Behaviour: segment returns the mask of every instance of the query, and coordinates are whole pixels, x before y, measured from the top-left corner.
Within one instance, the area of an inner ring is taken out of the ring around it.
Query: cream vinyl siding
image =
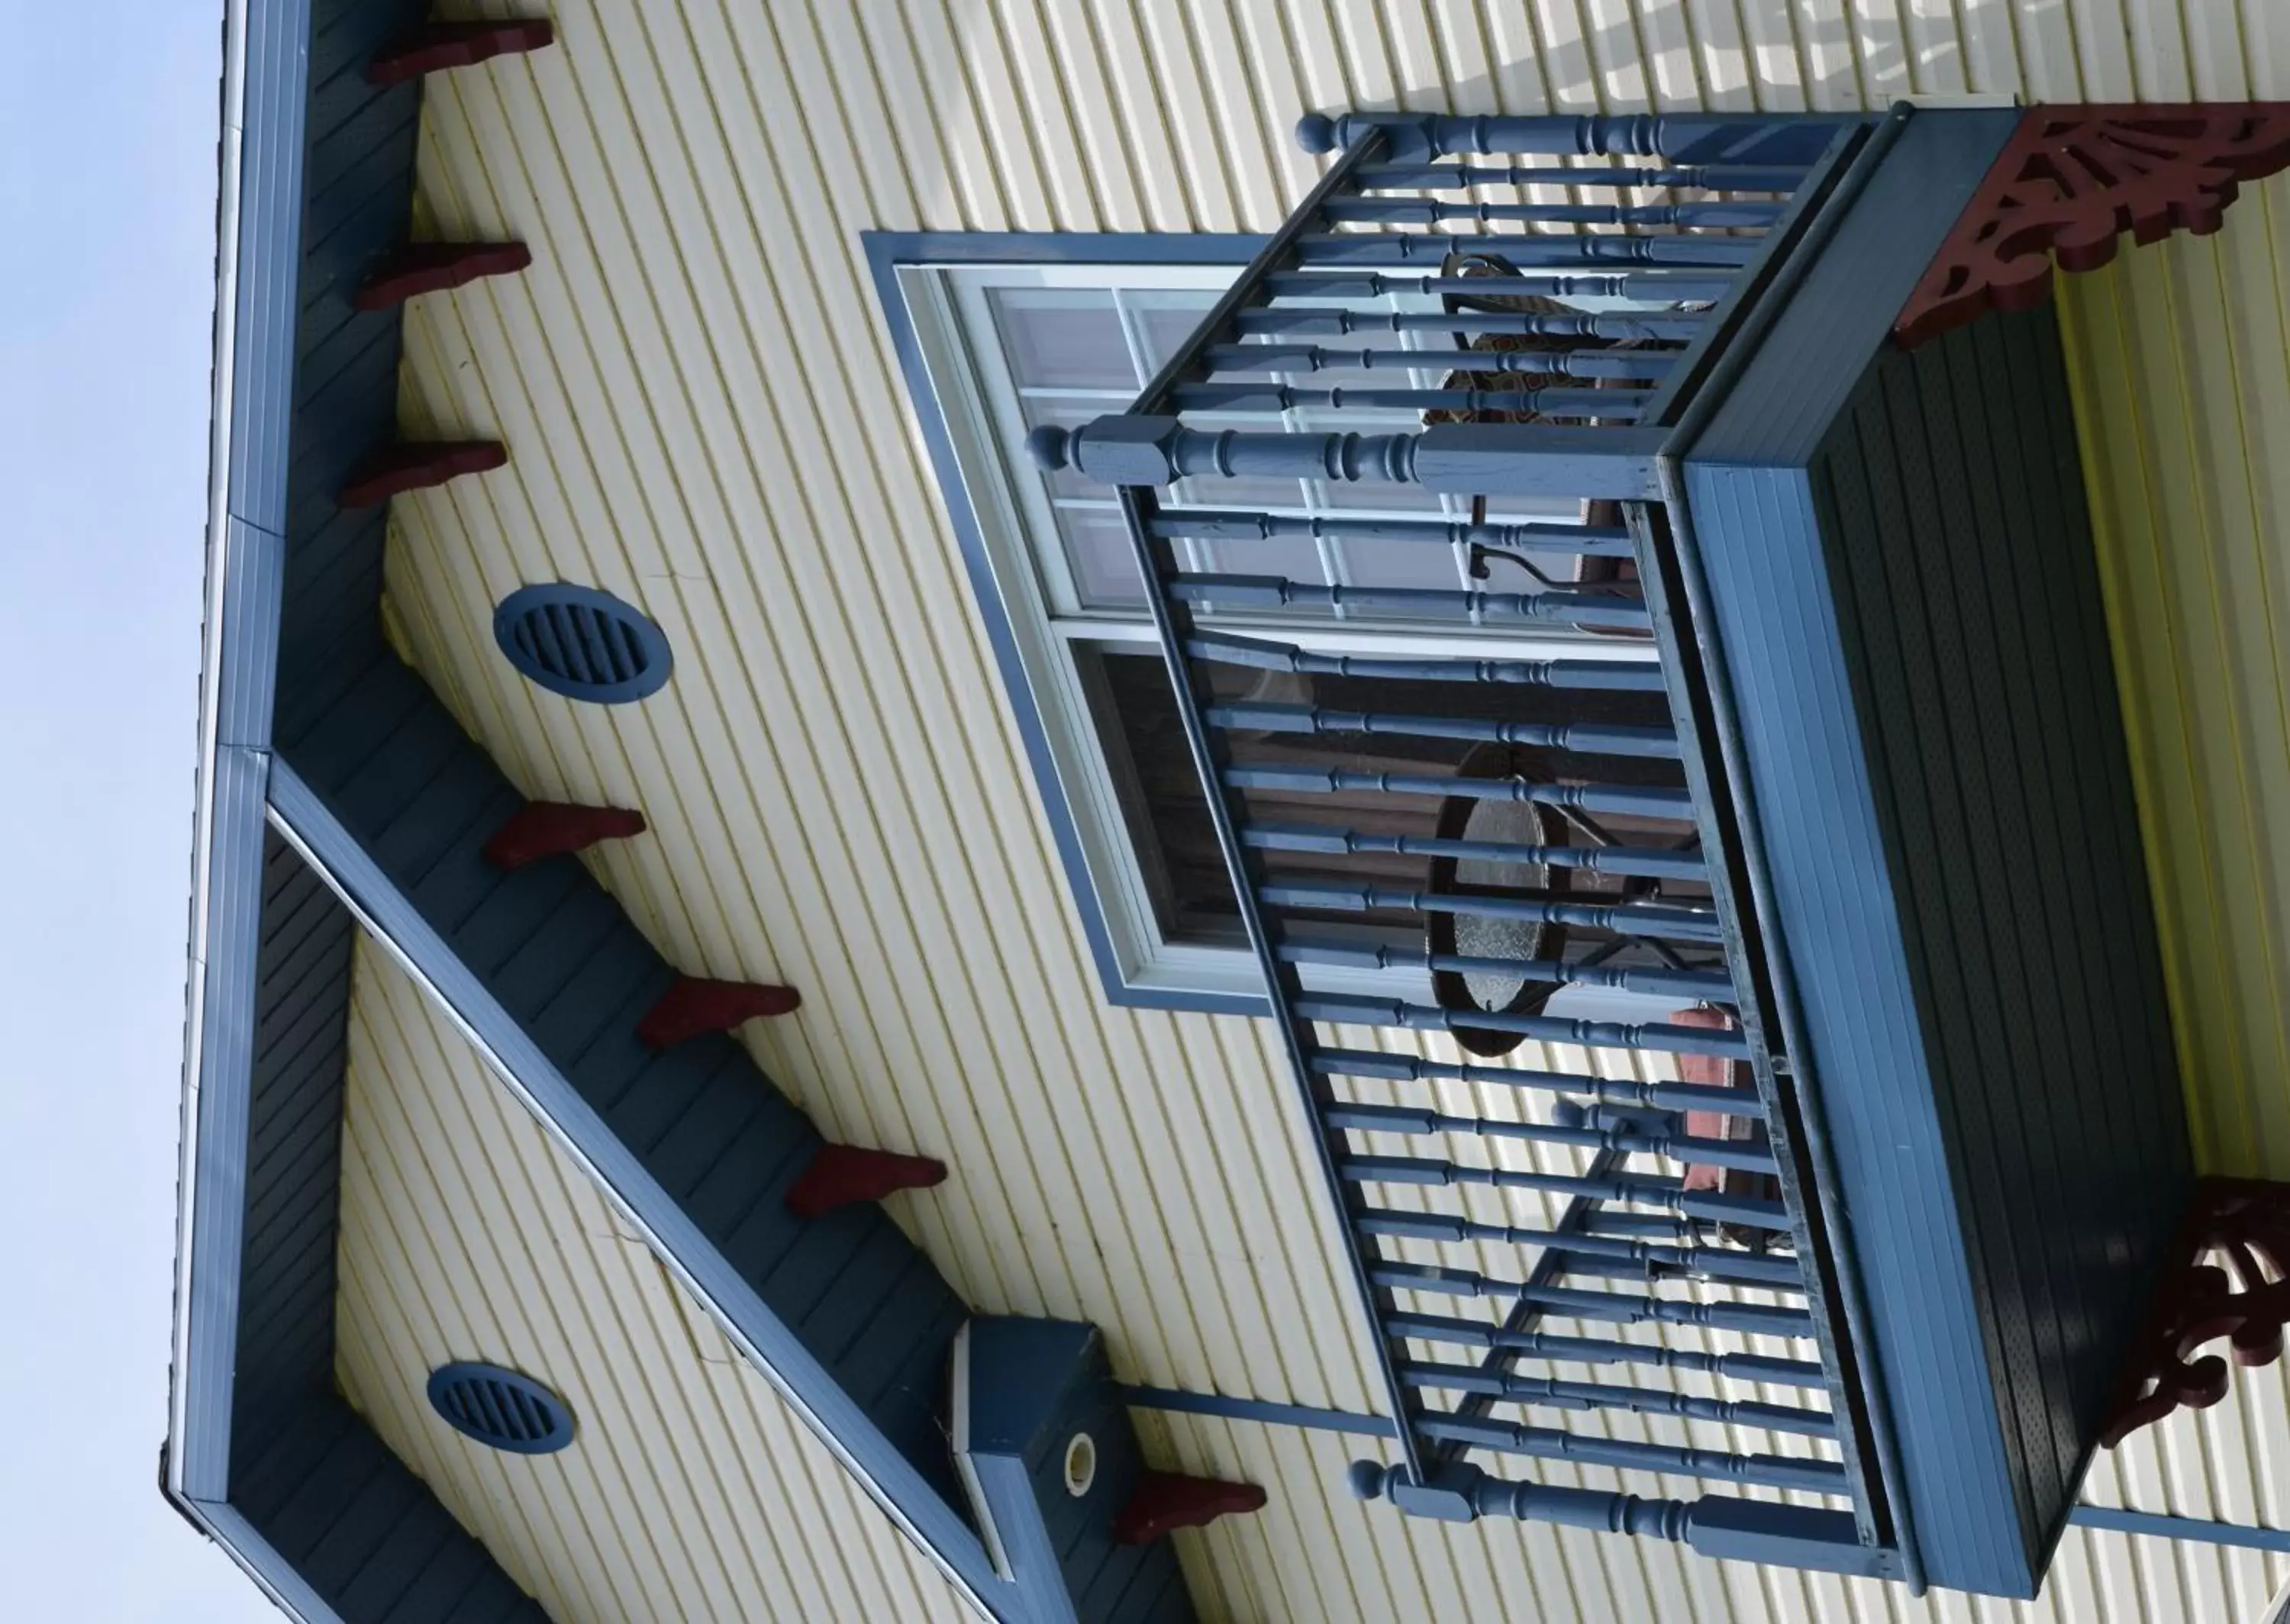
[[[2201,1164],[2213,1172],[2290,1179],[2290,324],[2282,301],[2290,284],[2290,183],[2279,179],[2249,188],[2221,234],[2133,256],[2069,289],[2065,324],[2153,880]]]
[[[2290,29],[2262,6],[2060,4],[1365,0],[564,0],[552,49],[429,79],[420,164],[420,234],[526,240],[534,266],[410,308],[402,419],[409,434],[500,436],[508,468],[395,503],[386,605],[400,644],[510,775],[531,795],[641,806],[653,833],[598,850],[596,870],[669,957],[692,972],[794,983],[805,1010],[744,1031],[764,1065],[834,1138],[945,1156],[953,1180],[892,1208],[979,1308],[1096,1321],[1125,1379],[1362,1411],[1372,1404],[1365,1349],[1338,1283],[1338,1247],[1270,1035],[1257,1022],[1112,1008],[1102,998],[893,361],[857,234],[884,229],[1270,230],[1317,172],[1287,134],[1300,112],[1357,105],[1518,112],[1645,106],[1798,108],[2014,90],[2052,99],[2241,93],[2280,76]],[[1145,1420],[1161,1464],[1264,1483],[1270,1508],[1179,1539],[1194,1592],[1209,1619],[1759,1620],[1912,1617],[2153,1620],[2254,1618],[2280,1569],[2254,1556],[2070,1532],[2043,1607],[1910,1603],[1895,1590],[1708,1564],[1645,1542],[1492,1524],[1454,1530],[1349,1502],[1340,1478],[1359,1440],[1180,1418]],[[524,684],[492,647],[491,607],[516,585],[562,578],[606,588],[657,618],[676,648],[676,679],[641,706],[583,708]],[[2290,1523],[2254,1485],[2284,1479],[2283,1392],[2264,1374],[2226,1408],[2132,1446],[2122,1498],[2142,1508]],[[597,1524],[673,1570],[701,1526],[644,1512],[668,1465],[633,1459],[581,1525],[556,1521],[532,1478],[488,1483],[528,1562],[597,1565]],[[590,1324],[651,1311],[632,1263],[586,1304]],[[888,1524],[853,1491],[836,1491],[836,1536],[869,1541]],[[345,1362],[396,1357],[346,1306]],[[708,1485],[713,1425],[693,1421],[680,1467]],[[1664,1431],[1616,1417],[1617,1435],[1726,1444],[1716,1428]],[[662,1570],[626,1617],[673,1617]],[[1581,1068],[1593,1056],[1528,1047],[1519,1063]],[[2241,363],[2288,380],[2279,348]],[[1453,1108],[1517,1109],[1458,1093]]]
[[[675,1281],[553,1139],[515,1104],[468,1042],[389,956],[359,941],[349,1025],[340,1222],[337,1372],[348,1398],[518,1582],[564,1624],[611,1624],[614,1620],[967,1620],[968,1607]],[[424,1385],[430,1369],[455,1359],[502,1364],[541,1380],[565,1399],[576,1420],[572,1444],[535,1458],[496,1452],[454,1433],[428,1405]]]

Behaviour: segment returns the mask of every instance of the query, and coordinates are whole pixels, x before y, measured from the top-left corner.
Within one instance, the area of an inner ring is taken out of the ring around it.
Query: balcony
[[[1035,433],[1035,458],[1118,490],[1200,795],[1349,1240],[1357,1305],[1381,1352],[1391,1442],[1352,1486],[1406,1513],[1455,1521],[1508,1515],[1686,1542],[1701,1553],[2023,1597],[2039,1586],[2190,1189],[2191,1165],[2058,338],[2048,308],[1909,308],[2022,116],[1900,110],[1883,116],[1306,119],[1306,145],[1339,153],[1318,186],[1128,412]],[[1358,545],[1446,549],[1485,585],[1462,590],[1278,573],[1281,559]],[[1179,481],[1259,476],[1326,480],[1401,516],[1332,518],[1180,502]],[[1645,1410],[1764,1430],[1775,1444],[1733,1452],[1623,1442],[1517,1417]],[[1333,618],[1450,616],[1453,648],[1407,659],[1325,652],[1307,633]],[[1549,1459],[1709,1480],[1698,1499],[1645,1498],[1537,1481]],[[1636,1052],[1629,1078],[1516,1065],[1525,1039]],[[1486,658],[1473,644],[1502,625],[1572,641],[1580,657]],[[1628,996],[1645,1019],[1569,1018],[1561,996],[1588,987]],[[1565,1198],[1555,1224],[1520,1223],[1512,1191]],[[1575,1148],[1573,1173],[1518,1154],[1537,1143]],[[1338,1033],[1364,1026],[1402,1035],[1366,1046]]]

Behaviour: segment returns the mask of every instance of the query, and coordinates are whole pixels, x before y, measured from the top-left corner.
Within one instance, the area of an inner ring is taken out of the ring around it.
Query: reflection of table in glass
[[[1509,916],[1431,911],[1425,914],[1426,948],[1435,960],[1452,956],[1493,960],[1552,960],[1563,956],[1567,929],[1562,924]],[[1570,827],[1559,812],[1540,804],[1450,796],[1441,803],[1433,832],[1438,840],[1509,846],[1545,847],[1566,844]],[[1551,900],[1568,891],[1570,869],[1492,856],[1436,856],[1429,864],[1425,889],[1435,895],[1470,894],[1473,898],[1530,902]],[[1488,968],[1432,970],[1434,1001],[1445,1010],[1534,1013],[1548,1003],[1559,983]],[[1493,746],[1474,751],[1457,770],[1461,776],[1514,777],[1523,767],[1510,746]],[[1458,1028],[1453,1033],[1461,1048],[1486,1058],[1506,1054],[1523,1040],[1517,1033]]]

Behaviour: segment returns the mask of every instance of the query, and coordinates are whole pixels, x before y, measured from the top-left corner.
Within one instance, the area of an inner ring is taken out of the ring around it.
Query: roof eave
[[[223,1502],[228,1477],[244,1166],[227,1148],[241,1141],[248,1104],[269,740],[280,595],[307,79],[308,0],[226,0],[224,32],[212,440],[190,913],[175,1288],[164,1492],[216,1537],[282,1604],[308,1619],[330,1619],[290,1599],[300,1582]]]

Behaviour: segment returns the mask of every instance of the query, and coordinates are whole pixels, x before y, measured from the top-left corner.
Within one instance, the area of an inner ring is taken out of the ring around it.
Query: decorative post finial
[[[1337,146],[1337,126],[1335,121],[1322,114],[1313,113],[1303,116],[1295,125],[1294,137],[1300,148],[1308,154],[1317,156],[1332,151]]]
[[[1036,427],[1028,434],[1024,443],[1028,455],[1037,467],[1045,472],[1058,472],[1069,467],[1069,431],[1052,425]]]
[[[1373,1501],[1383,1496],[1388,1473],[1404,1473],[1404,1468],[1384,1466],[1373,1460],[1358,1460],[1351,1462],[1347,1471],[1347,1485],[1355,1498],[1364,1501]]]

